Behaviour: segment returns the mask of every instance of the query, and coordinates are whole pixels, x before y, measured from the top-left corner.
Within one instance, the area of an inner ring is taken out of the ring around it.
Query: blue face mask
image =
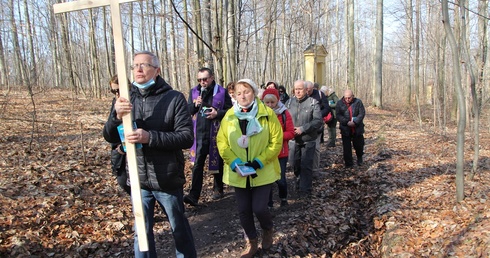
[[[155,83],[154,79],[152,79],[147,82],[143,84],[140,84],[136,82],[133,82],[133,86],[134,85],[140,89],[146,89],[153,85],[154,83],[155,85]]]

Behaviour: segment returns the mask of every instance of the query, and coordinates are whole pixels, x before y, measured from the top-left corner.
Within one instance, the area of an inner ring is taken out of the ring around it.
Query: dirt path
[[[490,137],[487,130],[481,133],[479,172],[473,181],[465,180],[465,201],[455,203],[454,175],[455,171],[455,126],[449,126],[445,137],[427,124],[421,130],[409,112],[394,109],[382,110],[368,108],[366,120],[366,153],[364,166],[347,170],[343,168],[339,138],[335,148],[322,147],[322,173],[314,182],[314,194],[310,200],[296,199],[293,173],[287,173],[291,204],[285,208],[276,207],[273,211],[275,227],[274,246],[266,253],[261,251],[256,257],[490,257],[490,212],[488,200],[490,193]],[[108,145],[101,136],[101,129],[106,118],[110,100],[70,99],[70,93],[53,91],[37,94],[37,122],[33,128],[30,101],[25,92],[12,92],[1,99],[0,147],[3,151],[0,160],[0,257],[133,257],[132,211],[129,198],[119,189],[109,169]],[[187,207],[187,213],[194,235],[199,257],[237,257],[242,250],[244,243],[232,189],[226,188],[225,199],[211,201],[211,177],[207,177],[203,186],[202,207]],[[172,236],[164,214],[160,212],[156,216],[155,232],[159,256],[174,257]],[[465,154],[465,172],[470,170],[472,157],[471,135],[467,134]],[[433,114],[427,114],[426,122]]]

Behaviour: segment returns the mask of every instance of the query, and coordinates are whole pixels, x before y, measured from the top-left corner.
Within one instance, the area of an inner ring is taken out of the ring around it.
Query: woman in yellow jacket
[[[280,178],[280,166],[277,158],[282,146],[283,134],[281,125],[273,110],[268,107],[257,97],[258,89],[255,83],[248,79],[241,79],[235,85],[235,94],[236,102],[232,108],[228,110],[221,122],[217,137],[217,144],[219,152],[225,163],[224,168],[223,183],[235,187],[235,193],[241,225],[244,229],[248,245],[241,257],[252,257],[258,249],[257,233],[254,222],[254,213],[257,218],[262,229],[262,249],[269,249],[273,242],[273,224],[272,217],[267,206],[268,199],[272,184]],[[257,173],[243,177],[236,167],[241,165],[252,167]]]

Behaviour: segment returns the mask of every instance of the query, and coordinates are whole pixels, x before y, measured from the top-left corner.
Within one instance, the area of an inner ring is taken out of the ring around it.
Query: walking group
[[[365,110],[361,100],[354,97],[352,90],[345,90],[340,100],[332,89],[325,86],[320,88],[312,82],[300,80],[294,82],[292,96],[288,95],[285,87],[271,81],[260,87],[251,79],[241,79],[224,87],[216,83],[213,71],[208,68],[200,68],[197,73],[197,85],[191,89],[186,100],[184,94],[173,89],[162,77],[160,63],[156,55],[151,52],[145,51],[135,53],[131,67],[134,81],[129,84],[129,99],[120,98],[117,75],[110,80],[111,92],[115,95],[109,116],[103,130],[103,137],[112,145],[111,160],[112,170],[119,184],[127,193],[131,193],[125,155],[125,150],[118,127],[122,124],[122,117],[130,113],[136,129],[123,133],[125,142],[141,145],[135,150],[149,250],[145,252],[139,250],[137,233],[134,238],[135,257],[157,257],[153,232],[155,204],[159,204],[167,216],[172,229],[177,257],[197,257],[192,230],[186,217],[184,203],[193,206],[199,205],[205,173],[213,175],[213,200],[224,198],[224,184],[233,188],[240,222],[247,245],[240,257],[252,257],[259,249],[259,236],[255,223],[255,218],[259,223],[261,235],[260,247],[264,250],[270,249],[273,244],[274,226],[270,208],[274,206],[273,184],[277,184],[280,207],[288,205],[288,187],[286,179],[286,171],[288,163],[293,169],[300,198],[309,198],[313,194],[312,183],[320,172],[321,146],[325,124],[328,130],[327,147],[335,147],[337,121],[340,129],[345,167],[352,168],[354,163],[352,152],[354,147],[358,166],[363,166],[364,124]],[[193,164],[189,193],[184,194],[185,175],[184,170],[186,149],[190,150],[190,160]]]

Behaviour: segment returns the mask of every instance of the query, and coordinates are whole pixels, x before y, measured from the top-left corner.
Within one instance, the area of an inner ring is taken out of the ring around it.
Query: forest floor
[[[470,133],[466,133],[465,154],[465,199],[458,203],[456,199],[455,177],[456,169],[456,129],[454,125],[448,125],[445,135],[431,125],[432,115],[429,106],[420,126],[415,112],[397,107],[389,107],[383,110],[367,107],[365,159],[364,165],[349,170],[343,167],[340,137],[335,148],[322,147],[322,171],[314,183],[313,198],[306,200],[297,198],[293,174],[288,171],[289,206],[278,207],[277,195],[273,211],[275,227],[274,246],[268,251],[260,251],[255,257],[490,257],[490,136],[487,116],[481,128],[479,169],[473,180],[467,179],[473,159],[473,139]],[[101,131],[107,116],[111,99],[108,95],[102,99],[73,98],[70,91],[51,90],[34,94],[36,123],[32,123],[34,106],[26,91],[1,92],[0,101],[0,149],[0,257],[133,257],[133,219],[130,199],[117,185],[109,164],[109,144],[104,141]],[[216,201],[211,200],[211,176],[205,178],[203,194],[198,207],[186,206],[199,257],[237,257],[243,249],[244,243],[232,189],[228,187],[224,198]],[[173,241],[169,225],[163,212],[157,211],[155,233],[159,257],[174,257]],[[186,167],[187,178],[186,193],[190,182],[190,163]]]

